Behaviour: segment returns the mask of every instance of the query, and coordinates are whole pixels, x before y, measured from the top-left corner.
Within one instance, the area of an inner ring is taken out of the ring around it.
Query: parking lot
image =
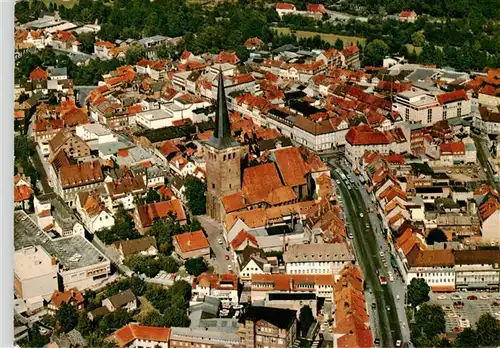
[[[431,303],[436,304],[442,307],[445,313],[446,325],[446,333],[453,333],[457,334],[467,327],[474,327],[477,321],[482,314],[489,313],[495,317],[500,318],[500,293],[486,293],[462,292],[451,294],[431,294]]]

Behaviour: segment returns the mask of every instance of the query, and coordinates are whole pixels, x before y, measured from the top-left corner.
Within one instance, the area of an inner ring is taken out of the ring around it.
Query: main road
[[[384,268],[379,255],[380,249],[380,244],[377,240],[374,229],[370,220],[368,210],[361,194],[356,186],[352,184],[350,191],[337,172],[332,168],[331,172],[334,179],[339,182],[338,186],[340,191],[347,220],[349,223],[349,232],[352,232],[354,236],[354,245],[357,257],[364,274],[366,287],[372,295],[376,305],[376,309],[373,313],[377,316],[376,324],[373,330],[374,336],[381,340],[380,346],[385,347],[394,347],[396,340],[402,340],[401,327],[395,302],[389,285],[381,285],[378,278],[377,270],[383,270]]]

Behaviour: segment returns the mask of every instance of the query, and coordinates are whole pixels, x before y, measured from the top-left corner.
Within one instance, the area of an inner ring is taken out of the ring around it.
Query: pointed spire
[[[233,146],[237,145],[236,141],[232,138],[231,134],[229,118],[229,114],[227,108],[226,98],[224,84],[223,74],[221,68],[219,68],[218,82],[218,86],[216,106],[215,127],[214,132],[212,136],[209,141],[209,144],[217,148],[221,148],[226,147]]]

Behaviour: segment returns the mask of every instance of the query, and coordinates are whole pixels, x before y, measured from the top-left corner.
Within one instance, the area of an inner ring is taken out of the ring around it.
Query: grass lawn
[[[142,321],[142,319],[146,317],[149,312],[156,311],[156,310],[149,302],[144,296],[140,296],[139,298],[140,304],[140,308],[139,306],[140,311],[133,319],[138,321]]]
[[[358,41],[364,46],[366,42],[365,38],[350,36],[346,36],[331,34],[320,33],[316,32],[306,31],[297,30],[294,34],[299,38],[310,38],[319,35],[324,41],[329,42],[332,46],[337,39],[341,39],[344,43],[344,47],[351,45],[355,45]],[[273,27],[272,29],[277,31],[279,35],[284,35],[291,34],[290,28]]]

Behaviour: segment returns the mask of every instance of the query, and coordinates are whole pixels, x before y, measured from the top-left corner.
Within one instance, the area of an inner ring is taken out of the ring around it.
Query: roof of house
[[[76,301],[76,303],[82,303],[86,300],[85,299],[82,293],[76,288],[73,288],[63,292],[57,291],[59,290],[54,291],[54,292],[50,300],[50,303],[54,305],[57,309],[58,308],[64,303],[68,304],[71,300]]]
[[[63,189],[75,187],[92,184],[93,183],[102,182],[104,179],[99,161],[95,161],[82,163],[78,164],[68,165],[64,165],[60,168],[59,173],[59,178]]]
[[[249,244],[251,244],[258,248],[258,243],[257,239],[251,234],[246,231],[247,230],[242,229],[231,242],[231,245],[233,249],[237,249],[245,240],[248,240]]]
[[[306,7],[307,11],[311,12],[315,12],[326,13],[326,11],[325,7],[321,4],[307,4]]]
[[[334,284],[334,279],[332,274],[318,274],[314,275],[300,274],[252,274],[252,291],[267,291],[271,290],[280,291],[315,291],[314,286],[322,285],[333,286]],[[302,285],[312,285],[312,287],[305,287]]]
[[[454,254],[455,264],[469,264],[467,265],[476,264],[489,264],[491,265],[500,264],[500,250],[496,249],[497,250],[454,250]]]
[[[128,289],[126,290],[121,292],[108,298],[108,299],[115,308],[120,308],[125,305],[131,302],[136,300],[136,297],[132,291],[132,290]]]
[[[117,249],[121,251],[124,257],[126,257],[130,255],[135,254],[139,252],[148,250],[151,247],[157,249],[156,239],[152,236],[146,236],[141,238],[129,240],[121,240],[117,241],[113,244]]]
[[[44,80],[48,79],[48,74],[45,70],[38,66],[30,73],[30,77],[29,75],[30,80]]]
[[[462,100],[467,102],[468,98],[466,91],[462,89],[463,90],[457,90],[452,92],[440,94],[436,96],[436,97],[438,101],[441,105],[453,102],[462,101]]]
[[[408,263],[411,267],[440,267],[438,266],[452,267],[455,263],[453,252],[453,250],[449,249],[435,249],[421,250],[416,244],[411,251],[406,256]]]
[[[124,177],[115,179],[111,182],[106,182],[107,189],[109,193],[112,198],[126,194],[131,193],[142,192],[146,192],[147,188],[141,175],[125,175]]]
[[[267,307],[251,306],[246,309],[244,313],[239,320],[240,323],[245,323],[246,321],[250,321],[257,322],[261,320],[265,321],[281,329],[289,329],[293,323],[297,320],[297,315],[295,310]]]
[[[14,188],[14,201],[16,202],[20,202],[28,200],[32,195],[33,191],[31,187],[26,185],[15,185]]]
[[[400,12],[399,16],[402,17],[409,17],[416,16],[416,13],[413,11],[404,11]]]
[[[455,141],[457,142],[441,143],[440,145],[440,149],[441,155],[451,155],[464,154],[466,149],[465,144],[461,141]]]
[[[235,64],[239,62],[240,60],[234,52],[222,51],[214,58],[214,62],[219,64],[226,63]]]
[[[185,253],[202,249],[209,248],[210,245],[202,230],[198,230],[200,231],[189,232],[181,234],[175,235],[175,238],[182,252]]]
[[[283,259],[285,263],[294,262],[318,262],[341,261],[349,261],[355,259],[345,243],[325,243],[323,244],[298,244],[290,245],[283,255]]]
[[[114,332],[110,337],[115,340],[119,347],[126,347],[136,339],[158,342],[169,342],[171,330],[170,328],[157,327],[153,326],[148,326],[133,324],[129,324]]]
[[[197,277],[193,279],[193,288],[196,288],[197,286],[204,287],[210,287],[211,289],[236,290],[238,289],[238,275],[229,273],[225,274],[208,273],[204,272]]]
[[[277,3],[276,5],[276,9],[285,10],[295,10],[295,5],[290,3]]]
[[[243,193],[249,204],[259,203],[265,200],[270,192],[275,189],[283,186],[275,164],[273,162],[261,165],[245,168],[243,175]]]
[[[273,152],[273,155],[275,159],[284,183],[287,186],[292,186],[290,187],[306,184],[306,176],[310,171],[310,170],[300,154],[298,148],[294,147],[285,148],[279,149]]]
[[[234,212],[242,209],[246,207],[246,205],[243,198],[243,192],[240,191],[238,192],[221,197],[221,200],[225,210],[227,214],[228,213]]]
[[[180,200],[175,200],[165,201],[139,206],[137,207],[139,215],[140,220],[143,227],[147,227],[153,224],[154,219],[167,217],[172,212],[176,216],[176,221],[182,221],[186,220],[185,212]]]
[[[373,145],[390,144],[391,142],[388,138],[385,133],[374,129],[367,125],[361,125],[359,126],[350,128],[348,132],[345,137],[347,142],[353,145]]]

